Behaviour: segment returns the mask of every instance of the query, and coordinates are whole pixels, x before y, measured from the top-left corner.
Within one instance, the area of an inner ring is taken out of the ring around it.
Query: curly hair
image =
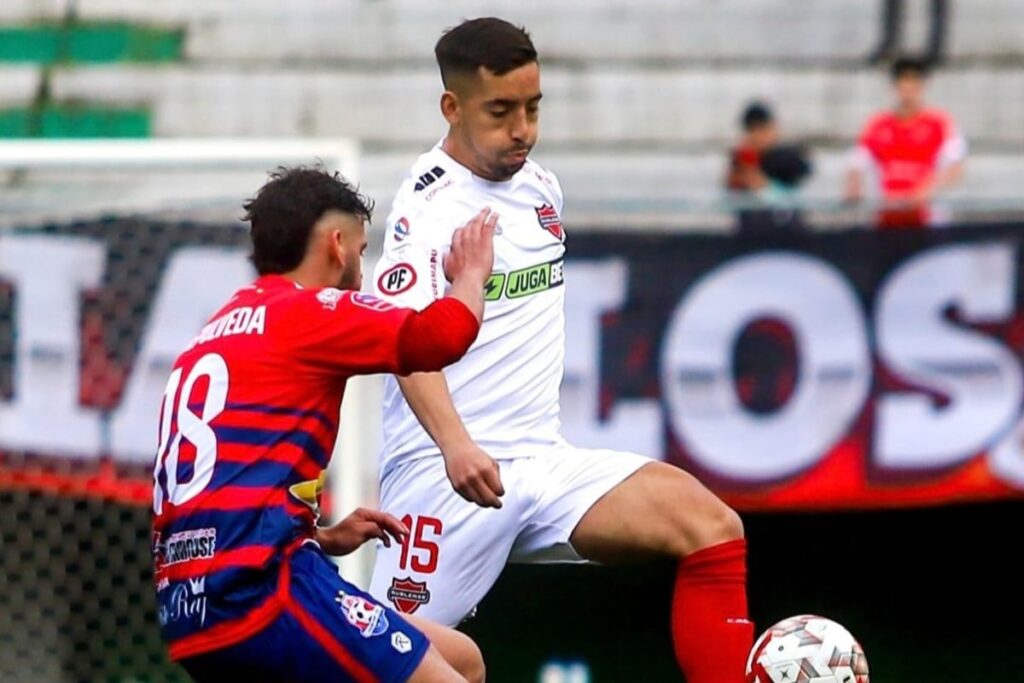
[[[318,165],[313,167],[279,167],[269,174],[269,179],[254,196],[243,204],[244,220],[249,222],[253,248],[251,260],[260,275],[287,272],[297,267],[305,256],[314,226],[328,210],[337,210],[369,221],[373,210],[373,200],[363,195],[337,172],[331,173]]]

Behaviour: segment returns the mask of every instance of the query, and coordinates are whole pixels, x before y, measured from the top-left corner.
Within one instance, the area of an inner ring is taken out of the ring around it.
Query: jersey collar
[[[284,289],[288,288],[300,290],[304,288],[298,283],[279,274],[269,274],[258,277],[252,285],[264,289]]]
[[[467,167],[455,159],[444,150],[443,145],[446,138],[442,138],[435,147],[436,152],[446,160],[450,161],[456,172],[476,182],[494,186],[507,186],[516,180],[520,173],[522,173],[525,166],[509,179],[501,181],[494,181],[476,175]]]

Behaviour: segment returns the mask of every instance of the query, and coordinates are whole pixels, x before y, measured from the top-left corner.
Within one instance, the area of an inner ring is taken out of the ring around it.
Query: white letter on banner
[[[117,460],[151,463],[156,450],[161,399],[174,362],[207,321],[228,299],[240,287],[252,278],[253,272],[243,249],[212,247],[188,247],[177,250],[169,260],[160,284],[123,399],[112,419],[111,428],[111,453]]]
[[[601,337],[601,314],[619,309],[625,300],[628,267],[620,258],[594,262],[566,261],[566,342],[565,371],[561,392],[561,415],[564,435],[572,443],[578,446],[630,451],[661,459],[664,452],[663,427],[657,400],[621,400],[611,409],[608,421],[599,421]]]
[[[975,323],[1004,321],[1013,313],[1015,273],[1013,245],[989,243],[938,247],[913,258],[894,272],[878,295],[876,326],[880,358],[903,380],[939,394],[949,402],[944,406],[923,392],[903,392],[883,397],[878,402],[875,440],[877,461],[886,467],[935,469],[949,466],[970,458],[989,445],[1009,427],[1021,408],[1022,380],[1020,368],[1012,353],[995,340],[945,319],[944,312],[953,306],[963,320]]]
[[[15,313],[14,396],[11,402],[0,404],[0,447],[44,454],[95,457],[101,452],[99,411],[79,405],[80,377],[80,298],[82,290],[99,286],[104,266],[105,252],[102,244],[94,240],[68,236],[0,234],[0,277],[11,280],[15,288]]]
[[[864,318],[852,289],[837,270],[813,257],[787,253],[764,253],[734,260],[719,267],[697,282],[674,312],[664,340],[661,384],[670,411],[669,420],[678,439],[700,464],[721,475],[746,482],[768,481],[791,475],[812,466],[847,431],[863,406],[870,385],[871,367]],[[798,351],[798,375],[794,393],[786,404],[770,415],[756,415],[744,408],[734,387],[733,349],[743,329],[754,321],[771,317],[782,321],[793,331]]]

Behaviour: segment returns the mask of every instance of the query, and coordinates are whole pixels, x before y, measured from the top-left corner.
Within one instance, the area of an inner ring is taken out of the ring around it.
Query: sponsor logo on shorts
[[[384,608],[360,596],[351,595],[339,590],[335,600],[339,605],[348,622],[357,629],[364,638],[377,637],[387,631],[389,624]]]
[[[408,577],[401,579],[394,577],[392,583],[387,592],[387,597],[395,606],[398,611],[408,614],[415,613],[420,606],[429,602],[431,597],[426,582],[417,582]]]
[[[397,631],[392,634],[391,641],[392,647],[401,654],[406,654],[410,652],[412,648],[412,640],[402,632]]]
[[[411,264],[405,263],[399,263],[384,271],[379,278],[377,284],[380,291],[390,295],[395,295],[403,293],[413,287],[417,281],[417,275]]]
[[[212,559],[215,553],[217,532],[215,528],[203,528],[174,533],[168,537],[162,548],[162,566],[166,567],[195,560]]]

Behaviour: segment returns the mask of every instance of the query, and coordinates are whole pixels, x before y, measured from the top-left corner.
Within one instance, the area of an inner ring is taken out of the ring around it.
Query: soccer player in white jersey
[[[559,387],[563,375],[565,289],[574,285],[563,280],[562,191],[554,175],[527,158],[537,139],[541,92],[538,56],[526,31],[494,17],[466,21],[444,34],[435,49],[445,90],[439,105],[449,127],[443,141],[418,159],[397,194],[389,220],[384,252],[374,276],[377,295],[419,310],[446,293],[443,263],[453,229],[485,207],[499,213],[493,274],[486,287],[486,310],[480,335],[465,357],[442,372],[388,378],[384,408],[384,446],[381,471],[381,509],[403,519],[413,533],[404,545],[379,549],[370,592],[401,610],[454,626],[471,613],[499,576],[506,562],[612,562],[656,553],[680,558],[672,603],[671,628],[677,659],[689,683],[740,683],[753,634],[746,603],[746,548],[740,517],[684,470],[631,453],[576,448],[560,436]]]

